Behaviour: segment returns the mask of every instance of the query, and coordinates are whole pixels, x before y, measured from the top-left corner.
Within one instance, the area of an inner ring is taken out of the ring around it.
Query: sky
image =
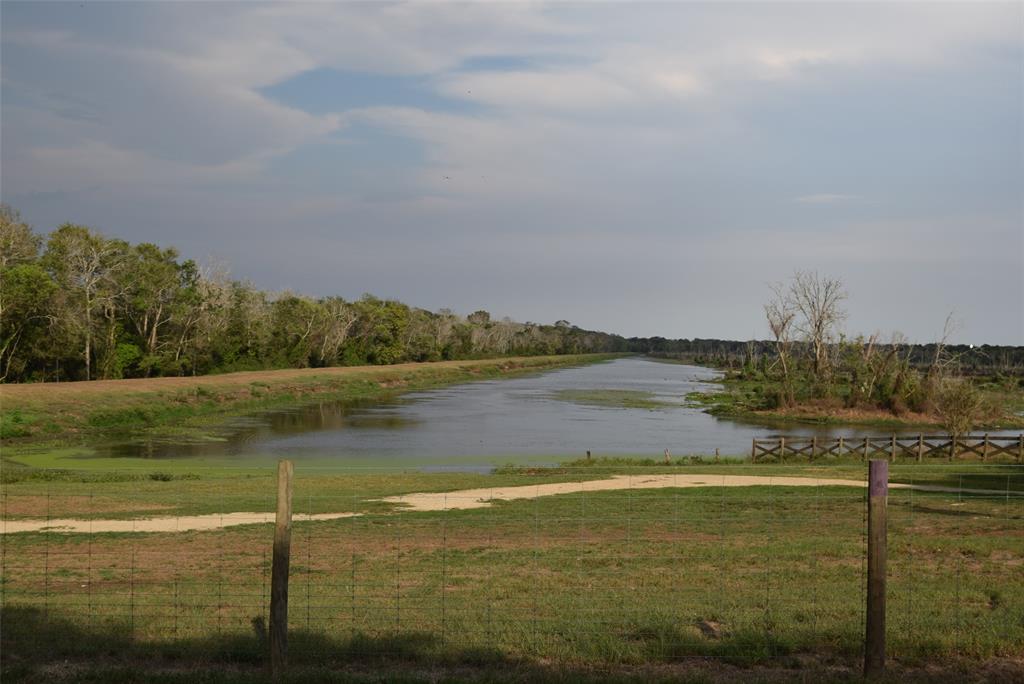
[[[121,238],[176,246],[188,258],[219,264],[263,289],[358,298],[364,291],[430,309],[489,310],[493,316],[545,323],[557,320],[625,335],[746,339],[768,337],[763,308],[773,284],[805,269],[844,280],[848,334],[900,331],[918,343],[936,340],[950,311],[957,322],[955,342],[1024,345],[1024,3],[442,3],[4,3],[0,4],[0,196],[43,234],[70,220]]]

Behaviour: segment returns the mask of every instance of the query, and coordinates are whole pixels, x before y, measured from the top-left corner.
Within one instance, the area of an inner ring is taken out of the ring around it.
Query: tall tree
[[[846,299],[846,294],[841,280],[821,276],[815,271],[797,271],[791,281],[788,296],[791,307],[800,315],[795,322],[795,330],[802,334],[805,340],[811,347],[813,354],[813,375],[821,387],[828,388],[832,378],[830,358],[830,350],[834,342],[837,327],[846,318],[846,313],[841,307],[841,302]]]
[[[59,227],[48,239],[44,263],[63,293],[61,319],[76,330],[82,342],[82,356],[87,380],[92,378],[92,369],[96,320],[106,306],[118,296],[116,274],[123,264],[125,242],[107,239],[84,226],[67,223]]]

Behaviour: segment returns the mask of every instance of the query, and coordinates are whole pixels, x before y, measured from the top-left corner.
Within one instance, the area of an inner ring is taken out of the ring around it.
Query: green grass
[[[855,678],[862,641],[864,498],[862,489],[769,487],[636,490],[573,494],[499,503],[489,509],[396,514],[368,499],[402,492],[586,479],[613,471],[637,474],[672,471],[864,477],[863,465],[696,465],[660,467],[604,464],[492,475],[408,473],[296,473],[294,511],[362,510],[364,518],[294,524],[291,577],[291,659],[296,668],[353,667],[418,676],[432,668],[464,668],[467,676],[579,676],[652,667],[651,679],[697,661],[740,673],[837,668],[839,678]],[[135,535],[20,534],[4,538],[4,658],[31,675],[46,663],[75,662],[145,674],[155,668],[228,667],[228,676],[257,676],[265,646],[252,621],[267,614],[271,525],[252,525],[211,532]],[[898,668],[929,667],[934,677],[994,658],[1024,658],[1024,582],[1020,581],[1024,519],[1020,498],[890,491],[889,654]],[[4,486],[8,509],[47,491],[50,506],[66,511],[125,502],[178,504],[180,511],[273,509],[274,477],[200,472],[197,480],[111,482],[22,481]],[[977,483],[1009,478],[1020,492],[1024,472],[1010,467],[896,467],[894,477]]]
[[[608,389],[564,389],[553,392],[551,396],[556,399],[584,405],[617,408],[666,409],[682,405],[670,403],[656,397],[653,393],[644,391]]]

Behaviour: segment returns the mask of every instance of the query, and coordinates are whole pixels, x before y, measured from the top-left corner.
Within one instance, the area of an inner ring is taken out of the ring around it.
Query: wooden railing
[[[882,457],[894,462],[901,458],[922,461],[927,458],[940,457],[950,460],[965,456],[977,456],[983,462],[997,456],[1009,456],[1018,463],[1024,463],[1024,434],[1013,436],[968,435],[955,438],[949,435],[908,435],[893,435],[882,437],[843,437],[831,438],[782,436],[769,439],[752,439],[751,461],[756,462],[770,456],[781,462],[788,457],[805,457],[811,460],[822,457],[856,456],[864,460]]]

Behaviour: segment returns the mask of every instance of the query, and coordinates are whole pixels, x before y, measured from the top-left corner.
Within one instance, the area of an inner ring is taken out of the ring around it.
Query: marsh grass
[[[650,392],[631,390],[609,389],[564,389],[553,392],[551,396],[555,399],[589,406],[659,410],[669,409],[684,405],[680,403],[670,403]]]

